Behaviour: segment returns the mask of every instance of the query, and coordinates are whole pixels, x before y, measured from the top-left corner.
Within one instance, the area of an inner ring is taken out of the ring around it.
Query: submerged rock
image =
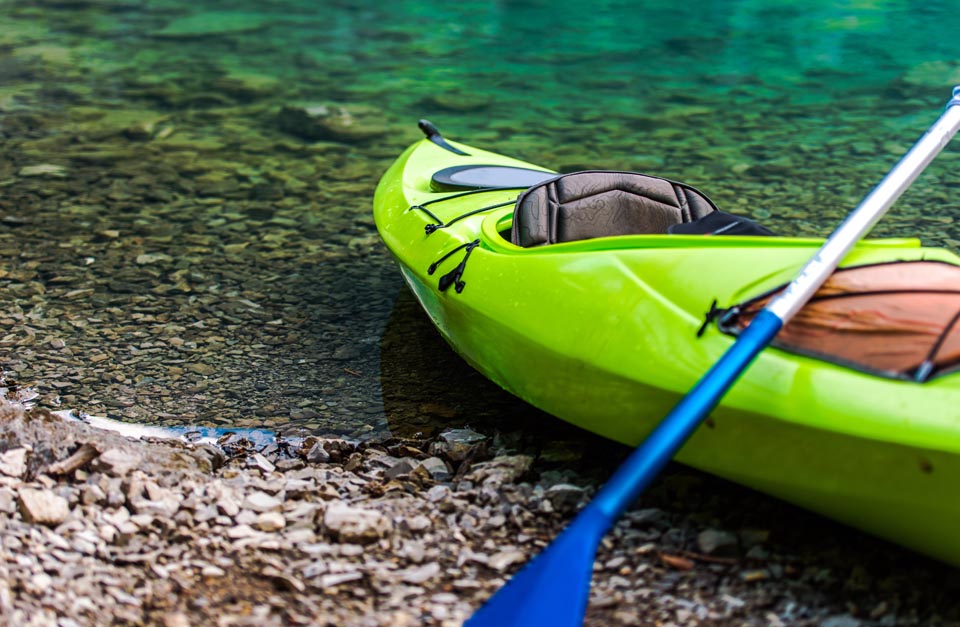
[[[739,548],[738,538],[735,534],[725,531],[713,529],[708,529],[699,533],[697,537],[697,543],[700,550],[707,555],[726,556],[733,556],[737,555]]]
[[[281,130],[306,140],[329,140],[350,143],[359,143],[387,135],[389,130],[380,120],[380,115],[372,109],[355,107],[349,108],[331,103],[311,106],[300,106],[286,105],[282,107],[277,116],[277,122]]]
[[[161,29],[153,33],[157,37],[172,39],[197,39],[254,32],[265,28],[269,22],[269,16],[263,14],[253,13],[221,11],[213,11],[199,13],[171,21]]]
[[[39,165],[27,166],[20,169],[18,175],[24,177],[45,177],[64,178],[67,174],[67,169],[63,166],[52,164],[37,164]]]
[[[938,60],[923,62],[911,68],[903,77],[904,82],[910,85],[926,87],[941,87],[946,88],[960,84],[960,60],[948,61]]]

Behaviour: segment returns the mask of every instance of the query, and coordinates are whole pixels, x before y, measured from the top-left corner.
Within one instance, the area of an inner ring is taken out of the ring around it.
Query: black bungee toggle
[[[717,301],[715,298],[711,304],[710,309],[705,315],[704,321],[697,331],[696,336],[698,338],[702,337],[709,325],[719,318],[719,319],[723,319],[736,309],[737,314],[740,310],[736,307],[728,308],[721,308],[717,307]]]
[[[428,140],[445,149],[455,154],[463,156],[469,156],[469,154],[452,146],[444,139],[435,125],[426,119],[422,119],[418,121],[418,126],[425,135]]]
[[[465,286],[465,282],[461,278],[465,269],[466,264],[473,250],[480,244],[480,240],[476,239],[471,242],[461,245],[453,249],[444,255],[438,260],[429,266],[427,273],[432,276],[436,271],[440,264],[457,252],[461,250],[465,250],[466,254],[459,264],[452,270],[440,277],[438,284],[438,288],[441,292],[445,292],[451,285],[455,286],[455,291],[461,294]]]

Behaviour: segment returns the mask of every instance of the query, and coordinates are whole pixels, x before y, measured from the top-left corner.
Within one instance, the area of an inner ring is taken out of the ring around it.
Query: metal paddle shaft
[[[958,85],[944,113],[830,237],[784,291],[764,308],[724,354],[630,456],[592,500],[557,538],[489,599],[465,624],[469,627],[560,627],[581,625],[586,608],[596,549],[604,534],[652,481],[759,353],[768,345],[779,330],[815,293],[860,238],[868,232],[957,132],[960,127],[960,89]]]

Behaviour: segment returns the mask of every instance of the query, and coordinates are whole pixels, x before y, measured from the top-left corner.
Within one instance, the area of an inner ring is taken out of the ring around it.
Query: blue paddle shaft
[[[779,317],[765,309],[759,312],[734,343],[620,467],[588,506],[598,508],[608,519],[607,529],[640,495],[713,409],[756,356],[770,343],[783,324]]]

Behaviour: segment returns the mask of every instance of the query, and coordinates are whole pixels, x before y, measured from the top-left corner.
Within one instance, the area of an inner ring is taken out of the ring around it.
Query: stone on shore
[[[22,447],[19,447],[5,451],[0,455],[0,473],[9,477],[18,478],[22,477],[26,470],[26,462],[29,449]]]
[[[332,503],[326,509],[323,519],[324,527],[329,531],[335,534],[340,541],[352,543],[363,544],[375,541],[388,533],[392,527],[390,520],[380,512],[354,507],[341,503]]]
[[[19,507],[22,515],[26,521],[49,526],[55,526],[64,522],[70,513],[68,501],[50,490],[43,489],[21,488],[19,492]]]

